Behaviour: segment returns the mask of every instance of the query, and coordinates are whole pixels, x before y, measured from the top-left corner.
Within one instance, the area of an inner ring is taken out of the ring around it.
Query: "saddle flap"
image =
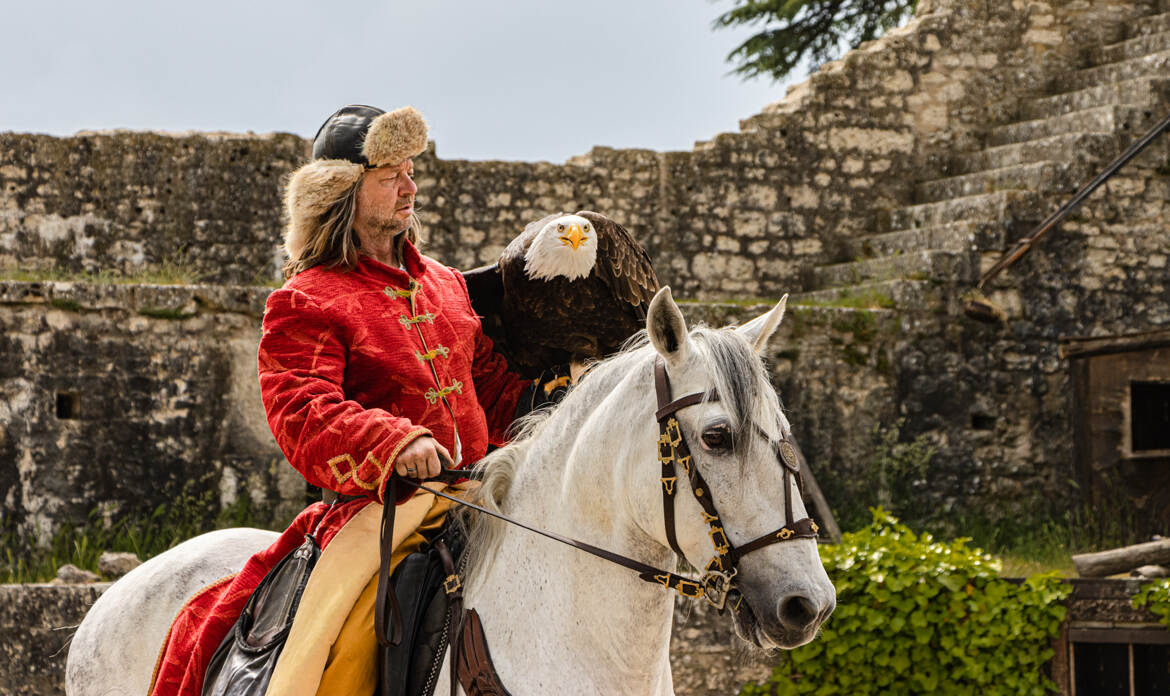
[[[290,627],[310,573],[320,553],[310,536],[302,545],[282,561],[265,579],[264,586],[252,595],[244,609],[250,620],[250,625],[241,625],[243,642],[249,647],[261,648],[271,643]]]
[[[283,648],[303,592],[320,552],[312,536],[306,536],[306,541],[272,568],[252,593],[234,626],[212,656],[205,672],[201,696],[263,696]]]

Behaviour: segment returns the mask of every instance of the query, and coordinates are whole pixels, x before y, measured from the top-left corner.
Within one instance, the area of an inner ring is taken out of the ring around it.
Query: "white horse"
[[[657,355],[664,358],[675,398],[698,391],[719,396],[681,409],[676,414],[732,544],[738,546],[785,525],[785,485],[789,485],[795,519],[806,515],[794,482],[785,478],[774,447],[790,430],[758,354],[783,317],[784,303],[735,331],[698,328],[689,332],[668,290],[664,288],[649,306],[647,324],[649,340],[597,365],[551,414],[530,420],[516,441],[485,459],[481,503],[517,518],[661,568],[673,568],[678,559],[668,544],[664,523],[653,367]],[[672,694],[673,690],[668,656],[674,594],[627,569],[496,520],[474,519],[468,546],[476,551],[466,572],[466,605],[480,614],[497,673],[511,693]],[[175,614],[190,594],[241,567],[248,556],[272,543],[277,534],[239,528],[208,533],[155,557],[113,585],[94,605],[76,633],[67,659],[66,692],[72,696],[145,695],[159,647]],[[812,640],[835,606],[835,591],[822,566],[814,539],[803,538],[767,546],[741,558],[734,581],[748,609],[732,613],[740,637],[761,648],[792,648]],[[675,501],[676,536],[690,566],[703,568],[714,553],[709,529],[685,476],[679,476]],[[435,694],[447,692],[448,669],[444,666]]]

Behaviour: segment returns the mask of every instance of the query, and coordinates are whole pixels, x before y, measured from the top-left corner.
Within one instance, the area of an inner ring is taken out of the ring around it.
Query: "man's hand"
[[[413,479],[424,480],[437,476],[441,470],[442,462],[452,462],[451,456],[447,449],[430,436],[423,436],[413,441],[399,453],[395,463],[395,472],[404,477]]]

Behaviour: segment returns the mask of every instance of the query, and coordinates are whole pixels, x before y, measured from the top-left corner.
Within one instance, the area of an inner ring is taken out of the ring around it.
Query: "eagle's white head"
[[[525,255],[525,274],[532,279],[550,280],[557,276],[563,276],[573,281],[589,275],[595,263],[598,248],[597,231],[593,224],[583,217],[571,214],[554,218],[539,231]]]

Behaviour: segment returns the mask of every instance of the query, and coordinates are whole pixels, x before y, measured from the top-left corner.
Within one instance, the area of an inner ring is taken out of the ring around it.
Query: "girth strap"
[[[503,685],[493,665],[480,618],[474,609],[470,609],[465,612],[459,637],[458,646],[453,662],[458,679],[464,690],[470,696],[511,696]]]

